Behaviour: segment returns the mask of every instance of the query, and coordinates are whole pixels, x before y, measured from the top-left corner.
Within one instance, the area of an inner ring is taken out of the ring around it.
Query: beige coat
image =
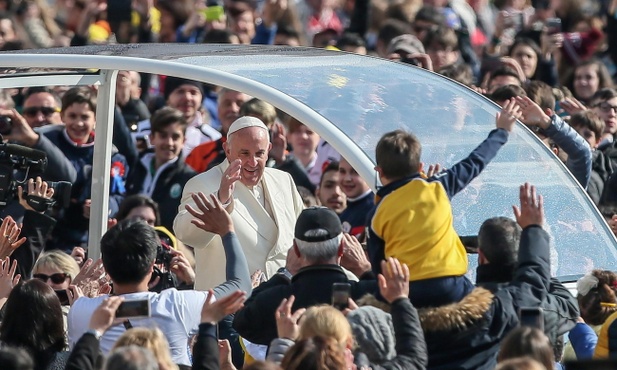
[[[285,265],[287,252],[292,245],[295,222],[303,207],[303,203],[290,174],[271,168],[266,168],[263,175],[264,194],[271,207],[274,221],[268,214],[246,186],[237,181],[233,195],[233,207],[231,214],[235,229],[248,263],[250,274],[260,268],[269,279],[281,267]],[[174,221],[174,233],[182,242],[195,248],[196,266],[196,277],[195,290],[206,290],[225,282],[225,256],[220,236],[202,230],[190,223],[193,218],[184,207],[188,204],[196,208],[190,194],[200,191],[207,195],[218,191],[222,176],[228,165],[228,160],[223,163],[189,180],[184,188],[179,212]]]

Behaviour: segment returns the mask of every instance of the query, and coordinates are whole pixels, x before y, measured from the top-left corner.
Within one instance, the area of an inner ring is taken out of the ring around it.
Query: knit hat
[[[319,242],[329,240],[335,238],[343,232],[342,226],[339,218],[337,214],[329,208],[320,206],[315,206],[304,209],[299,216],[296,222],[294,234],[296,239],[307,242]],[[319,229],[327,231],[323,235],[315,236],[307,236],[307,232]]]
[[[191,85],[197,87],[203,95],[204,90],[203,89],[203,85],[201,82],[172,76],[167,76],[164,82],[164,97],[166,102],[169,97],[174,90],[178,88],[182,85]]]
[[[391,316],[383,311],[377,308],[369,306],[365,306],[351,311],[347,316],[347,318],[351,326],[354,338],[358,346],[358,350],[366,355],[371,363],[380,364],[392,359],[396,356],[394,330]]]

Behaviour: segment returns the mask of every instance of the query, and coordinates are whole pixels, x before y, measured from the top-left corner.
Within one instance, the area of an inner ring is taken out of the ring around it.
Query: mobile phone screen
[[[116,312],[116,317],[119,318],[150,317],[150,302],[147,298],[142,300],[126,300],[121,303]]]
[[[332,306],[340,310],[344,310],[344,309],[348,308],[348,303],[350,296],[350,289],[351,287],[349,283],[334,283],[332,289]]]
[[[520,308],[519,312],[519,316],[520,326],[527,326],[537,328],[544,331],[544,325],[543,312],[542,308],[533,308],[529,307],[527,308]]]
[[[60,301],[61,305],[65,305],[69,304],[69,300],[68,295],[66,290],[54,290]]]

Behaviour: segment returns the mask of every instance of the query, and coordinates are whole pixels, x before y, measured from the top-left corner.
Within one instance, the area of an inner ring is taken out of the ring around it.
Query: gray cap
[[[392,39],[388,46],[387,51],[388,54],[403,52],[407,54],[425,53],[424,47],[422,43],[416,36],[409,34],[403,34]]]

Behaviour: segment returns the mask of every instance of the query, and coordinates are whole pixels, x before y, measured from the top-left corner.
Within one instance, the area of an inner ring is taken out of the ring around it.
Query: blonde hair
[[[331,306],[325,305],[309,307],[302,318],[298,340],[305,339],[317,336],[329,337],[334,339],[344,347],[349,346],[353,343],[353,339],[351,327],[348,321],[340,311]]]
[[[159,370],[176,370],[178,369],[177,365],[173,363],[168,343],[162,331],[157,328],[152,329],[140,327],[136,327],[128,330],[118,338],[112,349],[113,350],[120,347],[134,345],[148,349],[153,353],[159,365]]]
[[[61,272],[69,274],[72,281],[80,271],[79,265],[73,258],[64,252],[57,250],[53,251],[45,252],[41,254],[35,263],[31,273],[35,274],[42,268],[56,269],[61,271]]]

